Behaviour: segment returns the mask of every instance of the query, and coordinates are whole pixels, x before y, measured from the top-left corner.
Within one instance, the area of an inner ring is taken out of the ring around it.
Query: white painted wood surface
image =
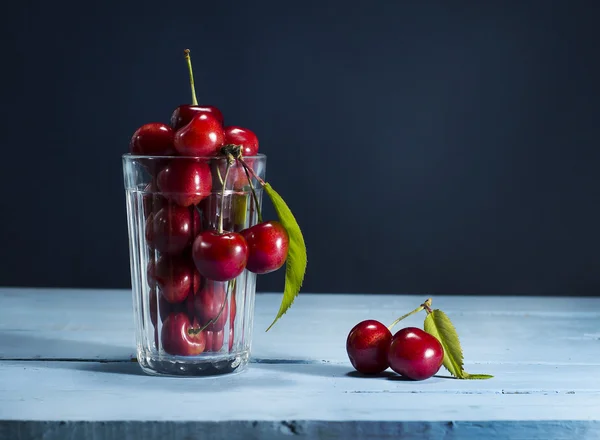
[[[600,298],[465,297],[433,296],[434,308],[442,308],[455,323],[463,344],[467,372],[493,374],[496,378],[486,381],[462,381],[444,378],[446,371],[424,382],[405,381],[391,374],[374,379],[355,376],[345,353],[345,339],[350,328],[362,319],[373,318],[388,323],[421,303],[426,297],[390,295],[300,295],[292,309],[268,334],[263,331],[277,311],[280,295],[262,294],[257,299],[252,363],[247,371],[235,375],[207,378],[162,378],[143,375],[135,362],[131,297],[128,291],[0,289],[0,438],[68,438],[225,438],[229,439],[276,438],[340,438],[473,439],[600,439]],[[409,318],[404,324],[421,326],[424,315]]]

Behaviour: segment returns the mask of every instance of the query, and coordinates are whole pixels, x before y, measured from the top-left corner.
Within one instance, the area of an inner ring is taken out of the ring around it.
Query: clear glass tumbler
[[[194,240],[202,230],[218,229],[222,220],[223,230],[238,232],[257,223],[258,217],[247,175],[238,161],[230,166],[227,181],[223,184],[227,162],[225,157],[196,158],[186,157],[139,156],[127,154],[123,156],[124,179],[126,194],[133,304],[138,363],[146,373],[154,375],[182,375],[193,376],[223,374],[243,370],[248,362],[251,348],[256,280],[256,274],[245,270],[235,279],[228,281],[215,281],[203,278],[198,272],[194,260]],[[265,179],[266,155],[243,158],[258,177]],[[250,177],[260,207],[262,202],[262,191],[255,178]]]

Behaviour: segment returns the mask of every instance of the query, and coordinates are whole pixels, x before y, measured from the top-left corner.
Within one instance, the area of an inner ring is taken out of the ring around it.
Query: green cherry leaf
[[[465,379],[476,380],[483,380],[493,378],[493,376],[492,375],[484,374],[470,374],[465,372],[465,376],[466,375]]]
[[[463,355],[457,333],[452,323],[445,313],[437,309],[427,315],[424,324],[424,330],[438,339],[443,347],[444,351],[443,365],[455,378],[463,378]]]
[[[463,370],[463,352],[456,329],[447,315],[439,309],[435,309],[428,314],[424,323],[424,330],[438,339],[444,350],[443,366],[449,371],[451,375],[459,379],[487,379],[493,377],[489,375],[471,375]]]
[[[294,216],[288,206],[279,194],[273,189],[269,183],[265,183],[263,187],[270,198],[277,214],[280,222],[287,231],[289,238],[289,249],[286,263],[284,292],[280,308],[275,319],[267,329],[268,332],[274,324],[283,316],[291,306],[300,291],[305,275],[307,263],[307,253],[304,239],[299,226]]]

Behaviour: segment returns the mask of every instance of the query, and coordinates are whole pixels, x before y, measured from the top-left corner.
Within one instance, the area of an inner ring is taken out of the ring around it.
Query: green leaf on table
[[[493,377],[489,375],[471,375],[463,370],[463,354],[458,335],[454,326],[448,316],[437,308],[427,315],[424,324],[424,330],[438,339],[444,350],[443,366],[449,371],[451,375],[459,379],[487,379]]]
[[[466,376],[465,379],[476,380],[481,380],[493,378],[493,376],[492,375],[484,374],[470,374],[465,372]]]
[[[452,323],[445,313],[437,309],[427,315],[424,324],[424,330],[438,339],[442,345],[444,352],[443,365],[454,377],[463,378],[463,355],[457,333]]]
[[[275,319],[267,329],[267,331],[283,316],[293,303],[301,288],[306,270],[307,262],[307,253],[304,239],[299,226],[293,214],[281,196],[273,189],[269,183],[265,183],[264,188],[270,199],[273,205],[281,223],[288,233],[289,239],[289,249],[286,263],[284,292],[280,308]]]

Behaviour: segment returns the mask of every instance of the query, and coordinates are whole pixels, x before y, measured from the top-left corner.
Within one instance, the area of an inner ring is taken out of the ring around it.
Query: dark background
[[[600,112],[600,1],[477,2],[451,1],[185,2],[51,2],[36,0],[4,5],[2,64],[3,96],[1,180],[3,201],[0,225],[0,285],[123,288],[130,286],[125,208],[120,155],[126,152],[129,138],[139,124],[167,120],[175,106],[190,101],[182,49],[191,48],[200,103],[219,105],[230,124],[246,126],[258,133],[262,152],[268,155],[267,179],[285,197],[303,227],[309,255],[305,292],[374,292],[595,295],[600,293],[600,201],[598,132]],[[280,290],[283,285],[283,271],[261,278],[259,290]]]

